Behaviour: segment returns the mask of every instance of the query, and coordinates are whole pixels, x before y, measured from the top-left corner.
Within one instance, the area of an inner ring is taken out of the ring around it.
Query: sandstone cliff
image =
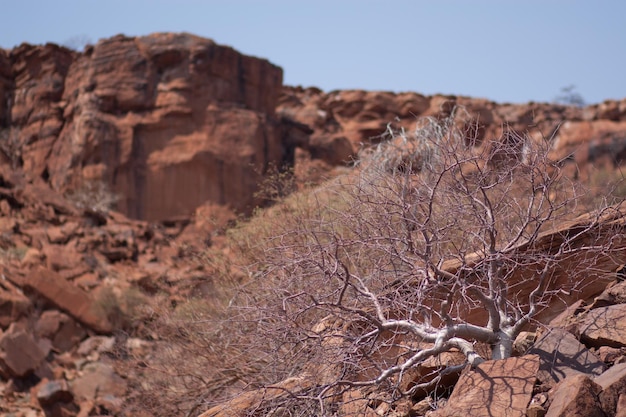
[[[44,46],[23,45],[11,51],[0,51],[0,127],[6,130],[5,161],[23,169],[29,176],[42,178],[59,191],[80,187],[82,183],[102,180],[121,196],[117,209],[135,218],[158,220],[189,214],[198,206],[207,201],[230,206],[237,210],[249,210],[259,177],[270,164],[280,165],[283,157],[283,146],[274,112],[282,85],[282,70],[265,60],[242,55],[231,48],[217,45],[213,41],[186,34],[157,34],[133,39],[120,35],[101,41],[81,54],[49,43]]]

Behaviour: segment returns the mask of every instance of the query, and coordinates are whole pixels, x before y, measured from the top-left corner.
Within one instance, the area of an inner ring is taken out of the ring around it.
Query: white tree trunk
[[[498,334],[499,339],[493,347],[492,354],[492,359],[496,360],[501,359],[505,359],[510,357],[512,353],[513,340],[511,336],[501,330]]]

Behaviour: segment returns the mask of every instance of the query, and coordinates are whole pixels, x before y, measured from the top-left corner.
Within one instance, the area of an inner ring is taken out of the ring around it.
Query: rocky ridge
[[[608,163],[612,168],[621,165],[626,154],[626,98],[619,101],[611,100],[584,108],[544,103],[512,104],[460,96],[425,96],[414,92],[398,93],[375,91],[349,90],[325,92],[315,88],[284,87],[276,111],[283,119],[300,123],[313,129],[308,144],[302,147],[310,158],[322,160],[332,165],[350,162],[362,147],[374,144],[389,138],[384,134],[390,130],[413,129],[419,117],[444,118],[455,112],[458,125],[475,145],[512,136],[529,134],[535,141],[543,138],[551,142],[555,160],[568,160],[572,168],[585,178],[592,174],[593,167]]]

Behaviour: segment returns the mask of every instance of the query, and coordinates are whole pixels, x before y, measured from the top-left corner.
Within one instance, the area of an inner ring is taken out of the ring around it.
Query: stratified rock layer
[[[104,40],[80,54],[52,44],[41,46],[23,45],[9,52],[0,51],[0,126],[8,138],[4,151],[5,162],[24,169],[30,176],[43,178],[59,191],[78,188],[85,182],[103,181],[122,197],[118,203],[118,209],[134,218],[160,220],[191,214],[195,208],[208,201],[245,211],[251,208],[260,176],[270,165],[282,165],[283,146],[274,111],[282,86],[282,70],[265,60],[242,55],[231,48],[217,45],[213,41],[186,34],[156,34],[135,38],[119,36]]]

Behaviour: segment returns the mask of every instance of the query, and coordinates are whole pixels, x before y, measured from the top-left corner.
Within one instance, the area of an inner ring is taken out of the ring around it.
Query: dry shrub
[[[66,193],[66,198],[75,205],[78,209],[88,209],[93,211],[106,213],[110,210],[114,209],[119,200],[119,196],[113,192],[105,182],[96,180],[94,181],[83,181]]]
[[[289,167],[278,167],[274,164],[270,164],[263,176],[259,189],[255,194],[255,198],[260,201],[263,206],[282,201],[286,197],[296,191],[297,187],[293,169]]]
[[[609,205],[617,204],[626,198],[626,180],[624,167],[618,166],[611,164],[602,164],[598,166],[590,166],[588,178],[585,182],[590,190],[590,195],[586,202],[591,207],[599,201],[605,201]]]

